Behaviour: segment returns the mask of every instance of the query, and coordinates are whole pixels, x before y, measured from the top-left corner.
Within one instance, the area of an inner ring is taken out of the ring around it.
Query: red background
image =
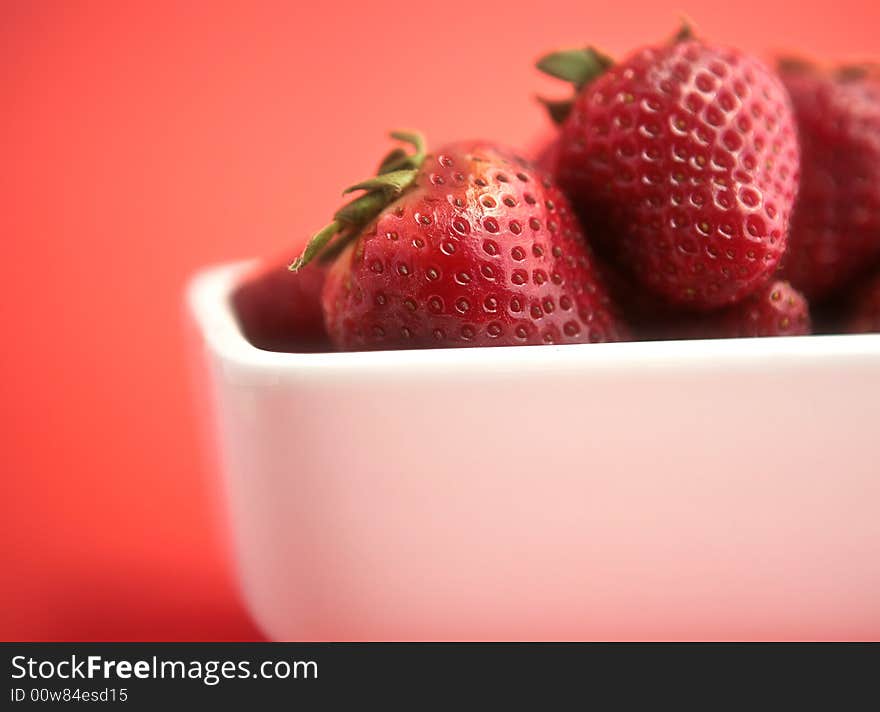
[[[527,145],[546,125],[531,95],[555,87],[531,70],[531,61],[546,48],[594,42],[614,53],[669,35],[684,8],[708,37],[757,51],[792,47],[835,58],[876,56],[880,4],[863,0],[795,4],[789,1],[597,2],[566,0],[544,3],[449,0],[432,3],[26,2],[0,1],[0,139],[3,263],[0,286],[2,397],[3,560],[0,564],[0,639],[250,639],[260,636],[242,608],[212,525],[208,468],[201,457],[184,353],[181,295],[186,276],[205,263],[293,249],[331,214],[341,188],[369,174],[387,147],[383,134],[392,127],[420,127],[432,141],[479,136]]]

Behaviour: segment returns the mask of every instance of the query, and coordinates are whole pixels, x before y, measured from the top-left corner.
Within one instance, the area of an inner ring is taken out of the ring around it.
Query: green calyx
[[[588,84],[606,71],[613,63],[612,59],[592,47],[583,49],[563,50],[548,54],[540,58],[536,64],[537,68],[544,73],[573,85],[575,94]],[[544,105],[554,123],[561,124],[567,118],[573,104],[573,98],[561,100],[550,100],[538,96],[539,101]]]
[[[539,96],[536,99],[543,105],[551,119],[555,124],[560,125],[565,121],[572,109],[573,103],[573,99],[552,100]]]
[[[791,74],[810,74],[818,72],[818,66],[810,61],[798,56],[782,56],[777,58],[776,62],[778,71],[782,73]]]
[[[603,73],[613,64],[613,60],[592,47],[588,47],[584,49],[564,50],[548,54],[538,60],[536,65],[539,70],[551,76],[573,84],[576,90],[580,90],[584,86]]]
[[[842,82],[855,81],[869,79],[873,80],[880,79],[880,64],[869,62],[853,63],[834,66],[821,65],[798,56],[780,56],[776,61],[778,71],[785,74],[792,75],[796,74],[821,76]]]
[[[300,270],[317,257],[337,254],[341,248],[357,235],[359,231],[385,208],[411,186],[426,156],[426,146],[423,136],[417,132],[395,131],[390,134],[392,138],[412,146],[413,151],[409,152],[399,147],[392,150],[381,162],[376,176],[352,185],[344,191],[343,195],[363,191],[362,195],[355,198],[336,211],[331,222],[313,235],[302,253],[288,268],[294,272]]]
[[[695,33],[691,21],[686,17],[682,16],[680,27],[670,39],[670,44],[676,44],[689,41],[695,39]]]
[[[537,61],[536,67],[544,73],[573,85],[575,96],[586,86],[607,71],[614,63],[612,59],[593,47],[587,47],[583,49],[563,50],[545,55]],[[538,96],[538,101],[543,104],[554,124],[562,124],[570,114],[574,101],[574,97],[561,100],[552,100]],[[669,40],[670,45],[693,40],[695,36],[692,23],[683,15],[679,29]]]
[[[844,65],[837,67],[835,74],[836,78],[841,81],[855,81],[867,79],[871,79],[875,80],[880,77],[880,63],[868,62]]]

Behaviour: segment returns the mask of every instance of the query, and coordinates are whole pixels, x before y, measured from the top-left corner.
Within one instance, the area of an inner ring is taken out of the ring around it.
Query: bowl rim
[[[478,369],[527,369],[619,367],[630,364],[641,366],[686,365],[693,367],[727,367],[735,364],[775,362],[790,359],[807,360],[848,357],[880,359],[880,334],[855,334],[622,342],[614,343],[453,348],[347,352],[274,352],[257,348],[245,338],[234,312],[230,296],[239,279],[258,262],[254,258],[206,266],[189,278],[185,294],[186,307],[209,349],[224,361],[250,369],[279,371],[366,368],[387,368],[398,370],[474,367]]]

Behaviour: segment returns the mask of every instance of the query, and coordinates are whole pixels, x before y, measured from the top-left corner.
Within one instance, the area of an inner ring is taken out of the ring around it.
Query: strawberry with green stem
[[[555,53],[540,60],[537,66],[547,73],[572,83],[577,91],[572,101],[551,103],[548,107],[555,120],[562,121],[555,175],[581,217],[598,249],[639,283],[666,301],[691,310],[708,311],[738,302],[766,284],[778,266],[787,244],[789,220],[798,187],[799,155],[794,120],[787,94],[779,79],[758,60],[742,52],[697,40],[685,29],[669,44],[641,48],[617,65],[594,49]]]
[[[609,300],[588,245],[564,195],[549,178],[510,151],[486,141],[457,142],[429,154],[419,134],[396,132],[392,136],[413,146],[411,153],[396,148],[381,164],[377,176],[347,189],[363,193],[339,210],[331,223],[317,233],[291,268],[297,270],[316,258],[331,262],[322,297],[324,316],[329,336],[338,348],[347,350],[594,342],[620,340],[627,335]]]

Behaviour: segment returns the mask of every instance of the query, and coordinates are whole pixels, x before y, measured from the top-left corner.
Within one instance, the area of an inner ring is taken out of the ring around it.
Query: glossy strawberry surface
[[[451,144],[427,156],[410,190],[384,209],[339,256],[330,269],[323,293],[324,314],[329,334],[337,348],[350,350],[404,348],[578,343],[620,340],[626,333],[613,311],[583,233],[565,197],[549,178],[507,150],[483,141]]]
[[[811,298],[822,299],[847,286],[855,278],[880,262],[880,80],[876,74],[837,75],[808,68],[783,70],[783,78],[790,93],[797,119],[802,152],[802,175],[800,193],[792,220],[789,251],[783,262],[783,275]]]
[[[599,249],[645,287],[672,303],[696,310],[714,309],[738,302],[766,283],[777,267],[786,246],[789,220],[798,187],[799,153],[790,102],[780,80],[759,61],[739,51],[711,46],[693,39],[664,46],[643,48],[582,88],[563,127],[556,172],[560,184],[569,195]]]

